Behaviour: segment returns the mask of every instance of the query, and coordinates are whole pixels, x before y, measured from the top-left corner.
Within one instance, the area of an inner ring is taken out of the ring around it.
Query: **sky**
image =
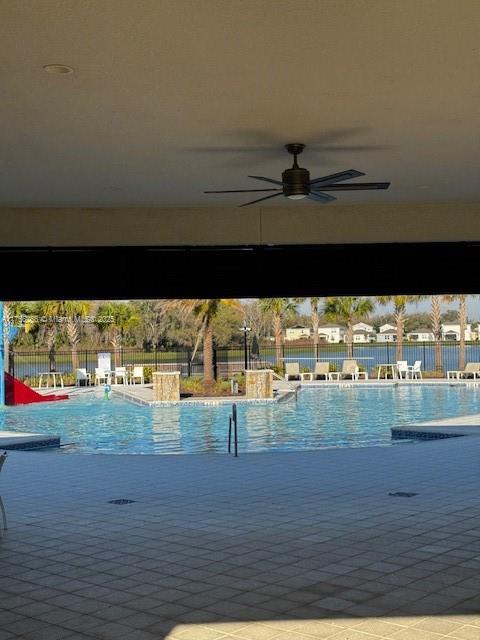
[[[469,320],[474,321],[480,320],[480,298],[477,296],[467,296],[467,313]],[[407,305],[407,314],[426,312],[430,312],[430,300],[428,299],[415,304]],[[383,305],[376,304],[375,308],[374,315],[381,315],[393,312],[393,304]],[[458,305],[457,301],[452,303],[442,303],[442,313],[450,309],[458,309]],[[302,313],[309,314],[309,302],[308,300],[300,306],[298,310]]]

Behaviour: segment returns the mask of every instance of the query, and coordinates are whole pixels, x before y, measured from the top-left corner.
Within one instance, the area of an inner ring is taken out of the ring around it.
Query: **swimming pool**
[[[385,446],[392,444],[390,427],[438,418],[472,414],[479,411],[480,389],[476,387],[412,385],[367,388],[357,384],[352,387],[331,387],[301,388],[297,402],[258,404],[238,403],[239,444],[240,452],[301,450],[346,447]],[[62,444],[73,443],[59,450],[66,453],[144,454],[207,453],[226,452],[228,420],[232,405],[150,407],[133,404],[114,396],[108,401],[93,392],[64,402],[7,407],[0,412],[0,429],[61,435]]]

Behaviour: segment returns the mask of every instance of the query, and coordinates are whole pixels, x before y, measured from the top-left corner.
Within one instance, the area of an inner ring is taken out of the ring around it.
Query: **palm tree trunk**
[[[441,341],[441,321],[440,296],[432,296],[431,301],[431,322],[432,332],[434,336],[435,344],[435,362],[434,366],[436,372],[442,372],[443,370],[442,348]]]
[[[203,339],[203,347],[204,369],[204,382],[208,384],[213,383],[214,379],[213,354],[213,328],[211,320],[209,318],[205,324]]]
[[[56,369],[55,352],[55,348],[56,336],[57,330],[55,325],[50,325],[47,329],[46,339],[47,347],[49,355],[49,371],[54,372]]]
[[[70,343],[71,349],[72,367],[74,373],[79,367],[79,362],[77,350],[77,346],[79,341],[79,337],[78,326],[73,318],[68,318],[66,325],[66,330],[68,339]]]
[[[396,307],[394,314],[396,325],[396,357],[397,361],[403,360],[403,344],[404,322],[404,307]]]
[[[276,359],[276,365],[279,369],[283,367],[283,335],[281,317],[275,314],[273,320],[273,324],[275,337]]]
[[[119,365],[119,353],[121,337],[120,335],[115,333],[112,337],[111,339],[111,343],[114,351],[114,366],[116,369]]]
[[[459,371],[465,369],[466,359],[465,333],[467,321],[466,300],[466,296],[461,294],[458,298],[459,302],[458,318],[460,327],[459,348],[459,366],[458,364]]]
[[[353,327],[352,322],[348,322],[346,331],[347,347],[347,358],[352,360],[353,356]]]
[[[313,334],[313,342],[315,349],[315,355],[317,352],[317,348],[319,341],[319,336],[318,332],[319,324],[319,315],[318,311],[317,306],[312,304],[311,307],[311,318]]]

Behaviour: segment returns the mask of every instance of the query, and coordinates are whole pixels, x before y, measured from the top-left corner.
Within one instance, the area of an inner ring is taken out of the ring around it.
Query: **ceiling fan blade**
[[[204,191],[204,193],[229,193],[256,192],[260,192],[283,191],[283,189],[276,189],[270,188],[272,189],[253,189],[231,190],[222,190],[208,191]]]
[[[318,151],[322,152],[353,152],[376,151],[380,151],[392,149],[392,145],[327,145],[323,146],[319,146]],[[317,151],[315,148],[314,151]]]
[[[261,176],[256,176],[250,175],[247,177],[264,181],[275,184],[279,185],[283,185],[284,184],[280,181],[276,180]]]
[[[327,194],[320,192],[311,191],[307,198],[311,200],[325,204],[332,201],[336,200],[336,198]]]
[[[363,176],[366,174],[355,170],[352,169],[333,174],[315,179],[310,181],[310,185],[327,182],[329,183],[333,183],[357,177]]]
[[[345,190],[343,191],[363,190],[367,190],[386,189],[390,186],[390,182],[375,182],[373,183],[355,183],[339,185],[326,185],[321,187],[322,190],[327,191],[337,191]]]
[[[256,200],[239,205],[241,207],[247,206],[265,200],[275,197],[280,196],[278,195],[283,195],[283,191],[282,189],[282,193],[278,193],[267,196]]]

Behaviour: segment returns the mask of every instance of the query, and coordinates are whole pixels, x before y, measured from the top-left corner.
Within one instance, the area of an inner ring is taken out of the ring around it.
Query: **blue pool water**
[[[238,404],[239,439],[241,452],[298,450],[346,447],[385,446],[391,444],[390,427],[433,419],[478,413],[480,405],[480,391],[477,387],[429,386],[397,386],[367,388],[357,385],[353,387],[303,388],[298,394],[298,403]],[[154,454],[226,452],[228,420],[232,405],[161,407],[139,406],[115,397],[106,402],[102,396],[91,393],[65,402],[7,407],[0,411],[0,430],[38,432],[46,434],[60,434],[62,443],[74,443],[59,450],[65,453]]]

